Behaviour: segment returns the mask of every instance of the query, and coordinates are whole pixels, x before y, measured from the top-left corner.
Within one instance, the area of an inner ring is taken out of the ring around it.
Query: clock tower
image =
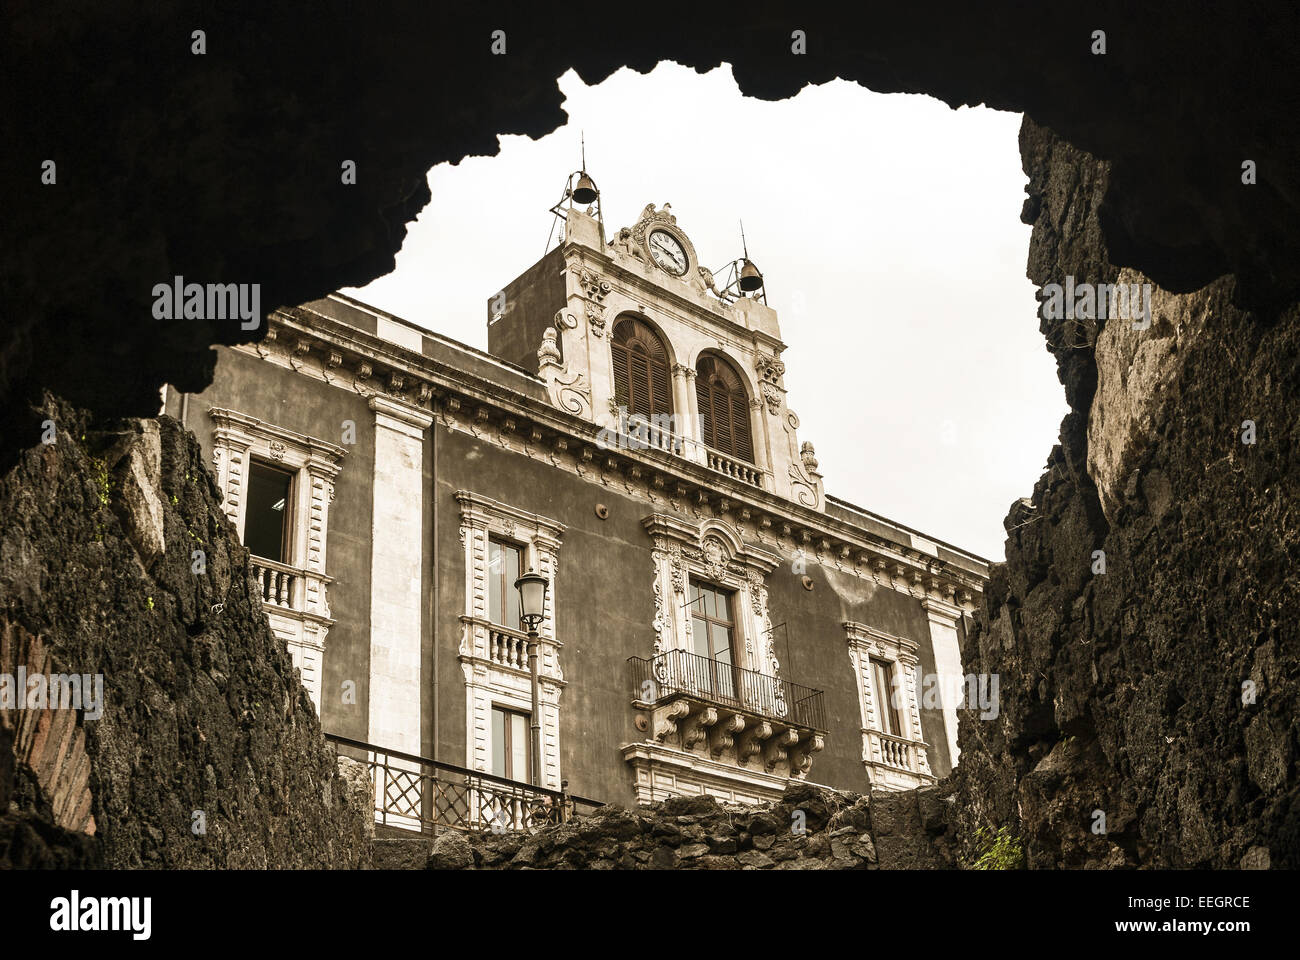
[[[824,509],[822,480],[811,444],[798,442],[799,418],[788,406],[784,381],[783,343],[775,311],[760,298],[761,278],[748,260],[743,261],[749,281],[720,286],[666,202],[661,208],[647,204],[635,223],[606,240],[603,222],[590,209],[566,208],[562,242],[488,301],[488,351],[541,376],[553,404],[635,444],[642,443],[688,459],[734,479],[815,509]]]

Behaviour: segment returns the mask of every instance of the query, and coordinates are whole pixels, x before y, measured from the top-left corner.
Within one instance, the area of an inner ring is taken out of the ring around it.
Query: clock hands
[[[661,237],[657,235],[651,237],[651,246],[668,258],[674,267],[679,270],[685,270],[684,256],[683,253],[676,249]]]

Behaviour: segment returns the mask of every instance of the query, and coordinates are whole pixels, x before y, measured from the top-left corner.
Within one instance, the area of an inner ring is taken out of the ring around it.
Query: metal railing
[[[776,720],[825,732],[826,726],[823,691],[678,649],[649,658],[629,657],[633,675],[634,697],[654,703],[675,696],[684,696],[727,708],[744,711],[766,719]]]
[[[530,785],[327,733],[325,737],[337,747],[364,754],[374,788],[376,823],[432,834],[447,828],[467,832],[534,832],[547,825],[563,823],[603,806],[601,802],[568,794],[563,783],[559,791]]]

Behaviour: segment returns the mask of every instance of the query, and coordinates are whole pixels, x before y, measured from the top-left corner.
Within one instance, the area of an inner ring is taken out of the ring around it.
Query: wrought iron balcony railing
[[[684,696],[772,720],[825,732],[826,724],[823,691],[678,649],[668,651],[651,659],[630,657],[636,699],[655,704],[674,696]]]
[[[467,832],[534,832],[547,825],[566,822],[602,806],[601,802],[568,794],[562,783],[561,791],[530,785],[327,733],[326,739],[368,763],[375,794],[376,823],[432,834],[447,828]]]

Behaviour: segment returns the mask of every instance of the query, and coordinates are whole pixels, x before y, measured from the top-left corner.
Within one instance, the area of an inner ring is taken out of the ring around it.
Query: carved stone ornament
[[[785,371],[785,363],[775,357],[760,353],[755,358],[756,370],[763,381],[776,385]]]
[[[599,337],[603,335],[604,329],[606,324],[604,307],[594,303],[588,302],[585,306],[585,314],[594,336]]]
[[[726,575],[728,558],[726,549],[722,542],[715,537],[706,537],[701,544],[702,558],[709,577],[715,580],[720,580]]]
[[[561,359],[557,341],[557,334],[554,327],[549,327],[544,331],[542,342],[537,351],[539,366],[550,364],[560,365]]]
[[[656,210],[654,202],[646,205],[636,223],[631,229],[631,237],[638,244],[643,244],[650,228],[656,225],[667,226],[676,226],[676,218],[671,212],[671,203],[664,203],[662,210]]]

